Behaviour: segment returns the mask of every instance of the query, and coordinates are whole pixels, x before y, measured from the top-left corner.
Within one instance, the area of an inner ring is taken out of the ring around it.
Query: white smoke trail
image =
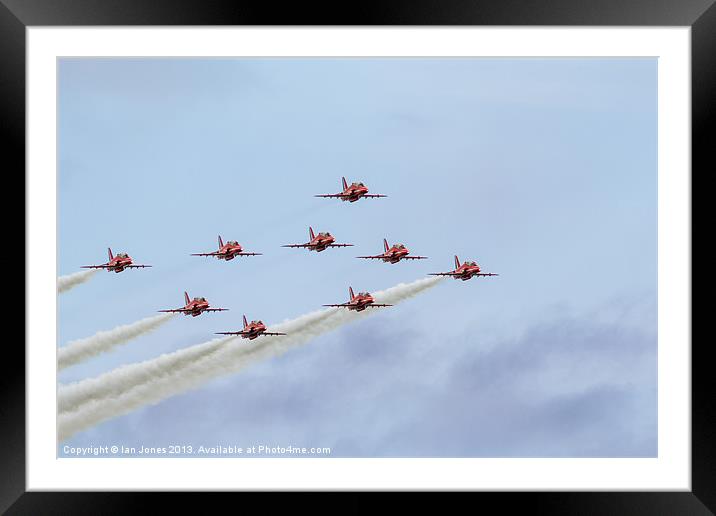
[[[235,339],[234,335],[214,339],[208,342],[170,353],[142,362],[122,366],[99,376],[59,387],[58,394],[58,409],[61,413],[75,410],[82,405],[90,401],[115,397],[135,387],[171,373],[178,372],[184,368],[217,351],[230,341]],[[293,320],[291,326],[290,331],[301,331],[305,326],[314,324],[324,318],[333,314],[335,309],[311,313]],[[247,349],[242,346],[239,351]]]
[[[96,377],[65,385],[61,385],[58,390],[58,409],[60,413],[75,410],[83,404],[91,400],[100,400],[104,398],[116,396],[125,391],[172,371],[177,371],[190,364],[216,351],[234,337],[223,337],[185,349],[170,353],[166,353],[147,361],[122,366]]]
[[[58,417],[58,440],[65,440],[76,433],[108,419],[125,414],[139,407],[157,403],[167,398],[195,388],[217,377],[236,372],[255,362],[280,355],[325,333],[380,309],[371,309],[358,313],[339,308],[332,308],[308,314],[272,327],[274,331],[286,332],[288,336],[263,338],[247,344],[236,342],[227,343],[214,352],[187,366],[136,385],[131,388],[100,399],[92,399],[73,411],[60,413]],[[396,286],[373,294],[377,303],[395,304],[420,293],[440,282],[443,278],[435,277]],[[151,361],[145,366],[151,367]]]
[[[90,337],[73,341],[58,349],[58,371],[91,358],[99,354],[110,351],[115,347],[132,339],[154,330],[174,317],[175,313],[163,313],[156,316],[149,317],[133,323],[120,326],[108,331],[101,331]]]
[[[67,291],[82,283],[86,282],[98,272],[98,269],[89,269],[91,270],[82,271],[67,275],[58,277],[57,282],[57,288],[59,294]]]

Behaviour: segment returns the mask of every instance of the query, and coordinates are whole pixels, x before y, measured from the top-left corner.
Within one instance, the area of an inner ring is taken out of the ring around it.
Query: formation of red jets
[[[409,250],[405,245],[398,243],[389,246],[387,239],[383,239],[384,252],[380,254],[356,257],[362,259],[374,259],[393,264],[406,260],[424,260],[426,256],[411,255]],[[321,252],[330,247],[350,247],[354,244],[335,242],[335,237],[328,232],[315,233],[309,226],[309,241],[301,244],[286,244],[281,247],[298,248],[305,248],[311,251]],[[379,198],[388,196],[381,194],[370,194],[368,188],[361,182],[355,182],[348,185],[346,179],[342,178],[343,191],[335,194],[321,194],[314,197],[335,198],[353,203],[362,198]],[[495,273],[483,272],[480,266],[474,261],[466,261],[461,264],[459,258],[455,256],[455,270],[429,274],[435,276],[447,276],[457,280],[465,281],[475,277],[499,275]],[[263,253],[245,252],[239,242],[230,240],[225,243],[219,235],[217,251],[190,254],[194,256],[206,256],[228,261],[240,256],[259,256]],[[225,308],[212,308],[204,296],[192,298],[184,291],[185,305],[180,308],[159,310],[159,312],[180,313],[196,317],[205,312],[215,312],[229,310]],[[360,312],[368,308],[389,307],[393,305],[377,303],[369,292],[360,292],[356,295],[349,286],[349,300],[344,303],[322,305],[328,307],[338,307]],[[146,268],[152,265],[134,264],[132,258],[126,253],[113,254],[111,249],[108,249],[109,261],[103,264],[82,266],[83,268],[100,269],[118,273],[131,268]],[[245,314],[243,320],[243,329],[238,331],[216,332],[221,335],[233,335],[252,340],[260,336],[279,336],[287,334],[278,332],[268,332],[264,323],[260,320],[255,320],[248,323]]]

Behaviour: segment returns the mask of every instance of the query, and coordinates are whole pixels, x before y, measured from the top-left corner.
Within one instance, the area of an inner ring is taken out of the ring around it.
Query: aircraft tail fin
[[[387,240],[387,239],[384,238],[384,250],[386,253],[389,249],[389,246]]]
[[[351,286],[349,286],[349,292],[350,300],[351,300],[355,297],[354,292]]]
[[[459,259],[457,255],[454,256],[455,262],[455,267],[456,269],[460,267],[461,264],[460,263]]]
[[[190,299],[188,293],[186,291],[184,292],[185,300],[186,304],[188,305],[190,303]]]
[[[309,225],[309,232],[310,238],[312,241],[315,237],[313,229]]]
[[[222,248],[224,244],[221,236],[219,234],[218,239],[219,248]]]
[[[243,323],[245,329],[248,326],[247,319],[245,315],[243,315]]]
[[[108,248],[108,256],[110,261],[114,258],[111,248]]]
[[[343,190],[346,190],[347,188],[347,182],[345,178],[346,177],[342,177],[342,182]]]

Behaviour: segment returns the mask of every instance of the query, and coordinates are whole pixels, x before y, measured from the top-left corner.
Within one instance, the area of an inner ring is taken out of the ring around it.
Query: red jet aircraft
[[[369,307],[389,307],[394,305],[388,304],[376,304],[372,295],[367,292],[360,292],[355,296],[352,287],[349,287],[349,302],[338,304],[327,304],[322,306],[331,307],[344,307],[359,312],[364,310]]]
[[[175,313],[181,313],[195,317],[200,315],[204,312],[209,312],[226,311],[229,309],[223,308],[211,308],[205,297],[194,297],[191,301],[187,292],[184,292],[186,305],[182,308],[161,310],[158,312]]]
[[[127,253],[120,253],[115,256],[113,254],[111,248],[108,248],[108,254],[109,260],[107,263],[99,265],[82,266],[81,268],[100,269],[105,269],[109,272],[115,271],[114,272],[118,273],[128,268],[144,268],[151,267],[151,265],[132,264],[132,259]]]
[[[461,265],[457,255],[454,257],[456,269],[450,272],[436,273],[432,273],[429,275],[444,276],[452,276],[455,280],[460,279],[464,281],[471,279],[474,276],[497,276],[500,274],[494,273],[486,273],[482,272],[480,267],[475,261],[467,261],[462,264]]]
[[[352,203],[362,198],[374,198],[387,197],[387,195],[377,194],[368,194],[368,188],[361,182],[354,182],[348,187],[345,177],[342,177],[342,181],[343,191],[336,194],[323,194],[315,195],[315,197],[332,198],[339,198],[343,201],[348,201]]]
[[[233,259],[237,256],[253,256],[260,255],[263,253],[243,252],[242,247],[238,242],[229,240],[225,245],[220,235],[218,237],[218,243],[219,247],[217,251],[205,253],[195,253],[191,256],[214,256],[218,259],[228,261]]]
[[[328,232],[320,232],[318,235],[314,235],[313,229],[309,226],[309,231],[310,241],[303,244],[292,244],[284,245],[281,247],[303,248],[307,248],[311,251],[321,252],[328,247],[346,247],[353,246],[353,244],[335,244],[335,238]]]
[[[226,335],[239,335],[243,338],[248,338],[249,340],[253,340],[260,336],[275,336],[286,335],[286,333],[272,332],[267,332],[265,324],[260,320],[255,320],[248,324],[245,314],[243,318],[244,330],[233,332],[218,332],[215,334]]]
[[[384,253],[380,255],[370,256],[360,256],[356,258],[371,259],[377,259],[382,260],[387,263],[396,263],[403,259],[408,260],[412,260],[427,259],[427,257],[421,256],[409,256],[409,250],[402,244],[395,244],[390,248],[387,241],[388,240],[384,239]]]

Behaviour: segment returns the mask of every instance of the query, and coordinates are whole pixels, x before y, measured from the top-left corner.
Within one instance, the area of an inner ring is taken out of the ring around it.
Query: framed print
[[[11,514],[96,512],[110,503],[120,513],[144,501],[127,491],[468,491],[552,513],[709,513],[714,510],[713,390],[702,343],[691,336],[691,170],[714,168],[707,132],[713,122],[715,8],[710,1],[653,5],[605,3],[588,9],[551,1],[539,9],[489,2],[366,8],[349,20],[334,12],[242,10],[229,3],[187,5],[2,1],[3,130],[18,170],[26,170],[26,349],[6,378],[3,508]]]

